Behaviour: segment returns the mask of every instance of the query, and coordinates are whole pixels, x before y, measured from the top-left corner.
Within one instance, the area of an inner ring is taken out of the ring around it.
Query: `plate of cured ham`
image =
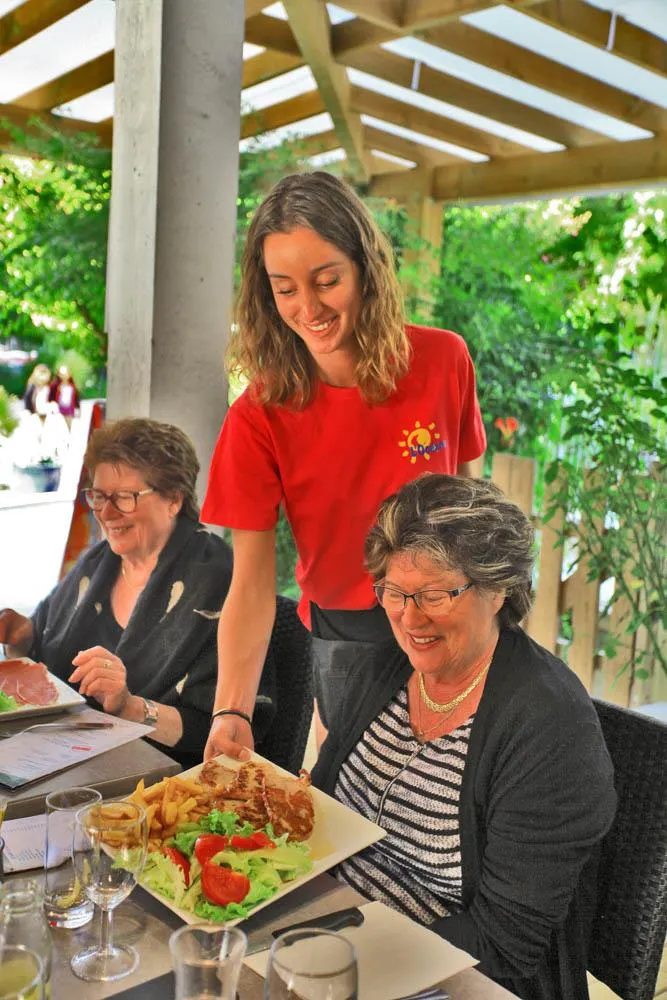
[[[0,711],[0,723],[18,718],[50,714],[85,704],[85,698],[64,682],[49,672],[44,663],[38,663],[28,658],[0,659],[0,691],[15,703],[16,707]]]

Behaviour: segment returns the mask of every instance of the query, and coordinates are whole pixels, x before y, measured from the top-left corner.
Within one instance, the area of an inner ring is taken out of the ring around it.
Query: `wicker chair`
[[[667,929],[667,726],[649,717],[597,700],[595,705],[614,767],[618,804],[615,820],[603,843],[598,875],[598,902],[589,951],[588,969],[624,1000],[649,1000],[653,997]]]
[[[301,767],[309,732],[313,708],[312,676],[310,635],[297,616],[296,601],[278,595],[276,617],[268,653],[274,658],[276,682],[277,716],[270,729],[256,748],[257,752],[282,767],[296,774]]]

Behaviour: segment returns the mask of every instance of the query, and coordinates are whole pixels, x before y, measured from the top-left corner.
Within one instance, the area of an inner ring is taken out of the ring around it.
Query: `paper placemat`
[[[41,728],[0,741],[0,784],[15,789],[151,733],[153,727],[118,718],[92,709],[86,709],[76,713],[75,721],[103,721],[113,723],[112,728],[96,730],[65,730]]]
[[[44,862],[46,827],[46,815],[33,816],[5,821],[2,825],[0,832],[5,842],[3,854],[3,868],[5,873],[15,872],[33,869],[43,868]]]
[[[379,902],[371,902],[360,907],[364,917],[363,926],[347,928],[340,932],[354,944],[357,951],[359,974],[359,1000],[394,1000],[428,988],[477,964],[477,960],[418,923]],[[269,950],[245,958],[245,965],[264,977],[267,970]]]

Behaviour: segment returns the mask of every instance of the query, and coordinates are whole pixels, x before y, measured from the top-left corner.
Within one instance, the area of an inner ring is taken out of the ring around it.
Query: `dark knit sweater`
[[[588,932],[594,910],[597,848],[613,819],[616,802],[611,765],[593,704],[577,677],[560,661],[519,631],[502,631],[473,725],[461,787],[460,822],[463,887],[463,911],[435,922],[430,928],[480,960],[480,970],[526,1000],[586,1000],[588,996],[585,974]],[[387,656],[352,682],[313,771],[313,783],[332,794],[340,767],[369,724],[405,682],[412,669],[405,655],[387,647]]]

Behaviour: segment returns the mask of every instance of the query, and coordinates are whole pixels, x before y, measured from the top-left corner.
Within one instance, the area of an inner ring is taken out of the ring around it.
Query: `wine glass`
[[[355,948],[343,934],[314,929],[288,931],[277,938],[272,946],[265,983],[265,1000],[357,1000],[358,980],[357,960]]]
[[[147,823],[144,809],[133,802],[110,802],[89,805],[78,811],[75,818],[72,849],[72,859],[76,873],[85,893],[101,910],[101,933],[99,943],[84,949],[71,959],[71,968],[76,976],[87,981],[113,981],[128,975],[138,967],[139,957],[133,946],[113,944],[113,911],[131,892],[144,866],[147,850]]]

